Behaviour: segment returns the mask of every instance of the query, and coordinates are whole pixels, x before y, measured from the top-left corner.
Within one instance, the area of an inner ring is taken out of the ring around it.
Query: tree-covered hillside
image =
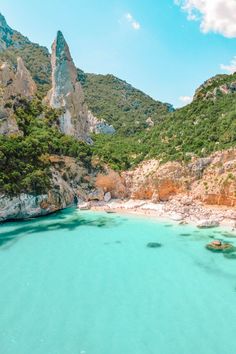
[[[112,75],[105,75],[85,74],[82,78],[82,82],[86,98],[89,108],[93,113],[96,116],[103,119],[110,124],[112,124],[119,134],[130,135],[139,132],[148,127],[150,123],[156,124],[163,120],[166,114],[173,109],[170,105],[164,104],[151,98],[151,97],[136,89],[126,82]]]
[[[49,156],[53,154],[61,156],[70,156],[75,158],[86,166],[90,167],[92,154],[90,146],[80,142],[71,137],[61,134],[56,126],[59,113],[58,111],[46,107],[42,105],[41,100],[35,98],[34,100],[16,99],[12,102],[15,117],[22,134],[18,135],[8,136],[0,135],[0,193],[15,195],[25,192],[37,194],[46,192],[50,187],[51,177]]]
[[[150,124],[159,122],[172,107],[155,100],[123,81],[111,75],[104,75],[86,74],[81,70],[78,69],[78,78],[81,82],[83,86],[88,107],[91,112],[100,119],[104,119],[107,123],[113,125],[116,130],[121,134],[129,135],[147,128]],[[4,44],[0,48],[0,63],[7,61],[16,66],[17,56],[21,57],[36,83],[41,97],[45,96],[51,85],[51,70],[50,55],[48,49],[32,42],[26,37],[16,31],[11,29],[7,24],[4,17],[0,13],[0,43]],[[145,121],[150,117],[149,124]]]
[[[51,72],[50,55],[47,48],[39,46],[38,44],[30,43],[24,43],[21,47],[17,47],[11,46],[5,50],[0,53],[0,63],[6,61],[12,65],[16,67],[17,57],[21,56],[28,70],[31,72],[32,76],[38,87],[39,92],[43,97],[47,92],[50,88],[51,80]]]
[[[234,147],[236,143],[236,75],[219,75],[207,81],[198,89],[194,100],[190,105],[172,112],[170,106],[154,100],[125,82],[111,75],[104,75],[86,74],[78,68],[78,78],[83,86],[88,107],[98,118],[103,119],[116,128],[117,134],[113,136],[98,135],[93,138],[95,143],[92,149],[94,156],[99,158],[102,162],[110,164],[114,169],[127,169],[148,158],[157,158],[163,161],[172,160],[188,161],[193,155],[200,156],[206,156],[214,151]],[[35,101],[33,101],[33,111],[28,103],[24,109],[15,111],[20,128],[24,133],[24,137],[1,138],[1,152],[7,156],[2,159],[3,182],[6,187],[10,179],[19,181],[18,176],[14,177],[14,167],[16,170],[17,163],[9,170],[8,162],[15,154],[19,161],[31,161],[31,150],[28,151],[30,155],[21,155],[22,147],[21,143],[30,145],[33,138],[35,148],[39,147],[39,156],[49,153],[72,154],[79,157],[79,145],[73,141],[55,132],[47,113],[43,119],[38,119],[37,111],[41,115],[44,109],[41,105],[41,113],[35,109]],[[32,43],[25,37],[7,27],[6,31],[2,34],[1,41],[8,41],[5,49],[0,50],[0,62],[6,60],[14,64],[18,55],[23,58],[27,67],[32,73],[34,78],[39,86],[41,97],[45,94],[50,86],[50,75],[51,69],[49,52],[44,48]],[[222,86],[224,90],[210,96],[208,100],[205,95]],[[32,169],[22,167],[24,171],[34,172],[34,164]],[[88,148],[88,155],[92,151]],[[34,157],[32,161],[38,161]],[[26,182],[22,182],[21,187]],[[154,122],[155,126],[151,127]]]
[[[170,114],[155,127],[148,131],[144,131],[132,137],[113,136],[108,139],[104,136],[97,136],[94,148],[94,154],[98,156],[103,162],[108,163],[116,169],[125,169],[130,168],[145,159],[152,158],[162,159],[163,163],[169,160],[189,161],[192,156],[207,156],[212,152],[230,148],[236,146],[236,94],[230,94],[220,97],[214,101],[197,99],[193,103]]]

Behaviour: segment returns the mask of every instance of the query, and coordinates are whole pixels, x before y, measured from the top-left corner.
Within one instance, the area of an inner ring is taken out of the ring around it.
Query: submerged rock
[[[235,252],[236,248],[231,244],[229,243],[225,243],[219,240],[215,240],[210,243],[206,245],[206,248],[211,251],[216,252],[226,252],[224,253],[231,252]]]
[[[232,253],[224,253],[224,257],[228,259],[235,259],[236,261],[236,252]]]
[[[162,244],[155,242],[149,242],[147,245],[148,248],[158,248],[162,247]]]

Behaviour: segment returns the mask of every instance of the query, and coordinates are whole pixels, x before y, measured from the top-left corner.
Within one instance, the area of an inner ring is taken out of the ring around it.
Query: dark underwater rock
[[[162,247],[162,244],[155,242],[149,242],[147,245],[148,248],[158,248]]]
[[[224,257],[228,259],[235,259],[236,261],[236,252],[231,252],[233,253],[224,253]]]

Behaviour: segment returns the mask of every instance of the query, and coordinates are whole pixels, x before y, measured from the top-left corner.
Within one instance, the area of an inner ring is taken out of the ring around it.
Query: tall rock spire
[[[71,56],[69,48],[64,38],[63,34],[59,31],[55,40],[52,46],[52,54],[51,58],[52,66],[52,88],[49,93],[47,98],[51,107],[56,108],[63,108],[63,113],[60,118],[60,129],[62,133],[73,136],[78,139],[89,142],[89,132],[88,111],[86,106],[82,88],[77,78],[77,70]]]

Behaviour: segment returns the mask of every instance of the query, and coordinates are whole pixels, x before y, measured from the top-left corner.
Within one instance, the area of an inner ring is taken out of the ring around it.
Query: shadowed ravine
[[[135,217],[125,217],[114,214],[79,212],[73,208],[48,217],[16,223],[8,223],[0,225],[1,236],[0,259],[0,305],[1,309],[0,324],[0,333],[1,353],[6,354],[152,354],[233,354],[236,350],[235,336],[236,324],[236,260],[227,258],[223,255],[209,252],[204,247],[214,236],[229,240],[222,230],[197,230],[191,226],[183,226]]]

